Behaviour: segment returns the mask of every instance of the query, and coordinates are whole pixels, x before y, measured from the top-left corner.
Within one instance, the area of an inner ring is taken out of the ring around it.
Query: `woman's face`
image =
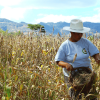
[[[71,32],[71,36],[72,42],[76,42],[80,40],[83,35],[83,33]]]

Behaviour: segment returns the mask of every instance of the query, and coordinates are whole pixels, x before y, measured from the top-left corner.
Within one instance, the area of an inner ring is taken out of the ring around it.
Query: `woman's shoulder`
[[[85,40],[85,41],[89,39],[85,38],[82,37],[81,40]]]
[[[67,45],[69,40],[67,39],[68,40],[64,41],[61,45]]]
[[[68,40],[67,40],[63,42],[62,43],[60,46],[61,48],[65,48],[67,45],[68,44]]]
[[[94,44],[89,40],[86,38],[82,38],[81,40],[81,44],[82,44],[89,46]]]
[[[90,42],[88,43],[92,42],[86,38],[81,38],[81,41],[88,42],[86,43]]]

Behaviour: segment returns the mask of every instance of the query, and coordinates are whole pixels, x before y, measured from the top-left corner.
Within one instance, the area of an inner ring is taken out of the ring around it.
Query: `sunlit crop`
[[[3,35],[1,32],[0,35],[0,100],[69,100],[70,96],[69,98],[67,87],[65,83],[64,82],[64,77],[62,72],[62,68],[58,66],[57,65],[54,60],[56,54],[58,49],[62,42],[66,40],[68,37],[67,35],[60,37],[49,35],[44,35],[38,36],[32,35],[34,36],[26,35]],[[97,76],[97,81],[95,84],[97,92],[96,96],[99,98],[100,96],[100,66],[99,66],[95,63],[94,59],[91,58],[91,63],[93,67],[93,68],[96,72],[98,77]],[[98,47],[99,51],[100,49],[100,39],[96,39],[98,38],[90,40]]]

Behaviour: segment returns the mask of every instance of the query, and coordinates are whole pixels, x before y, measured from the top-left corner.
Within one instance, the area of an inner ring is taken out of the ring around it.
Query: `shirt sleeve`
[[[65,50],[62,44],[59,48],[55,57],[55,61],[64,61],[65,63],[65,51],[64,53]]]
[[[92,56],[98,53],[99,53],[99,51],[97,47],[90,41],[88,39],[89,47],[89,52],[90,56]]]

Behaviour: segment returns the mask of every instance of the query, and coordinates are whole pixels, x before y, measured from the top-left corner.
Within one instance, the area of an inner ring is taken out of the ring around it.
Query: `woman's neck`
[[[75,40],[71,38],[68,39],[72,42],[77,42],[79,40]]]

